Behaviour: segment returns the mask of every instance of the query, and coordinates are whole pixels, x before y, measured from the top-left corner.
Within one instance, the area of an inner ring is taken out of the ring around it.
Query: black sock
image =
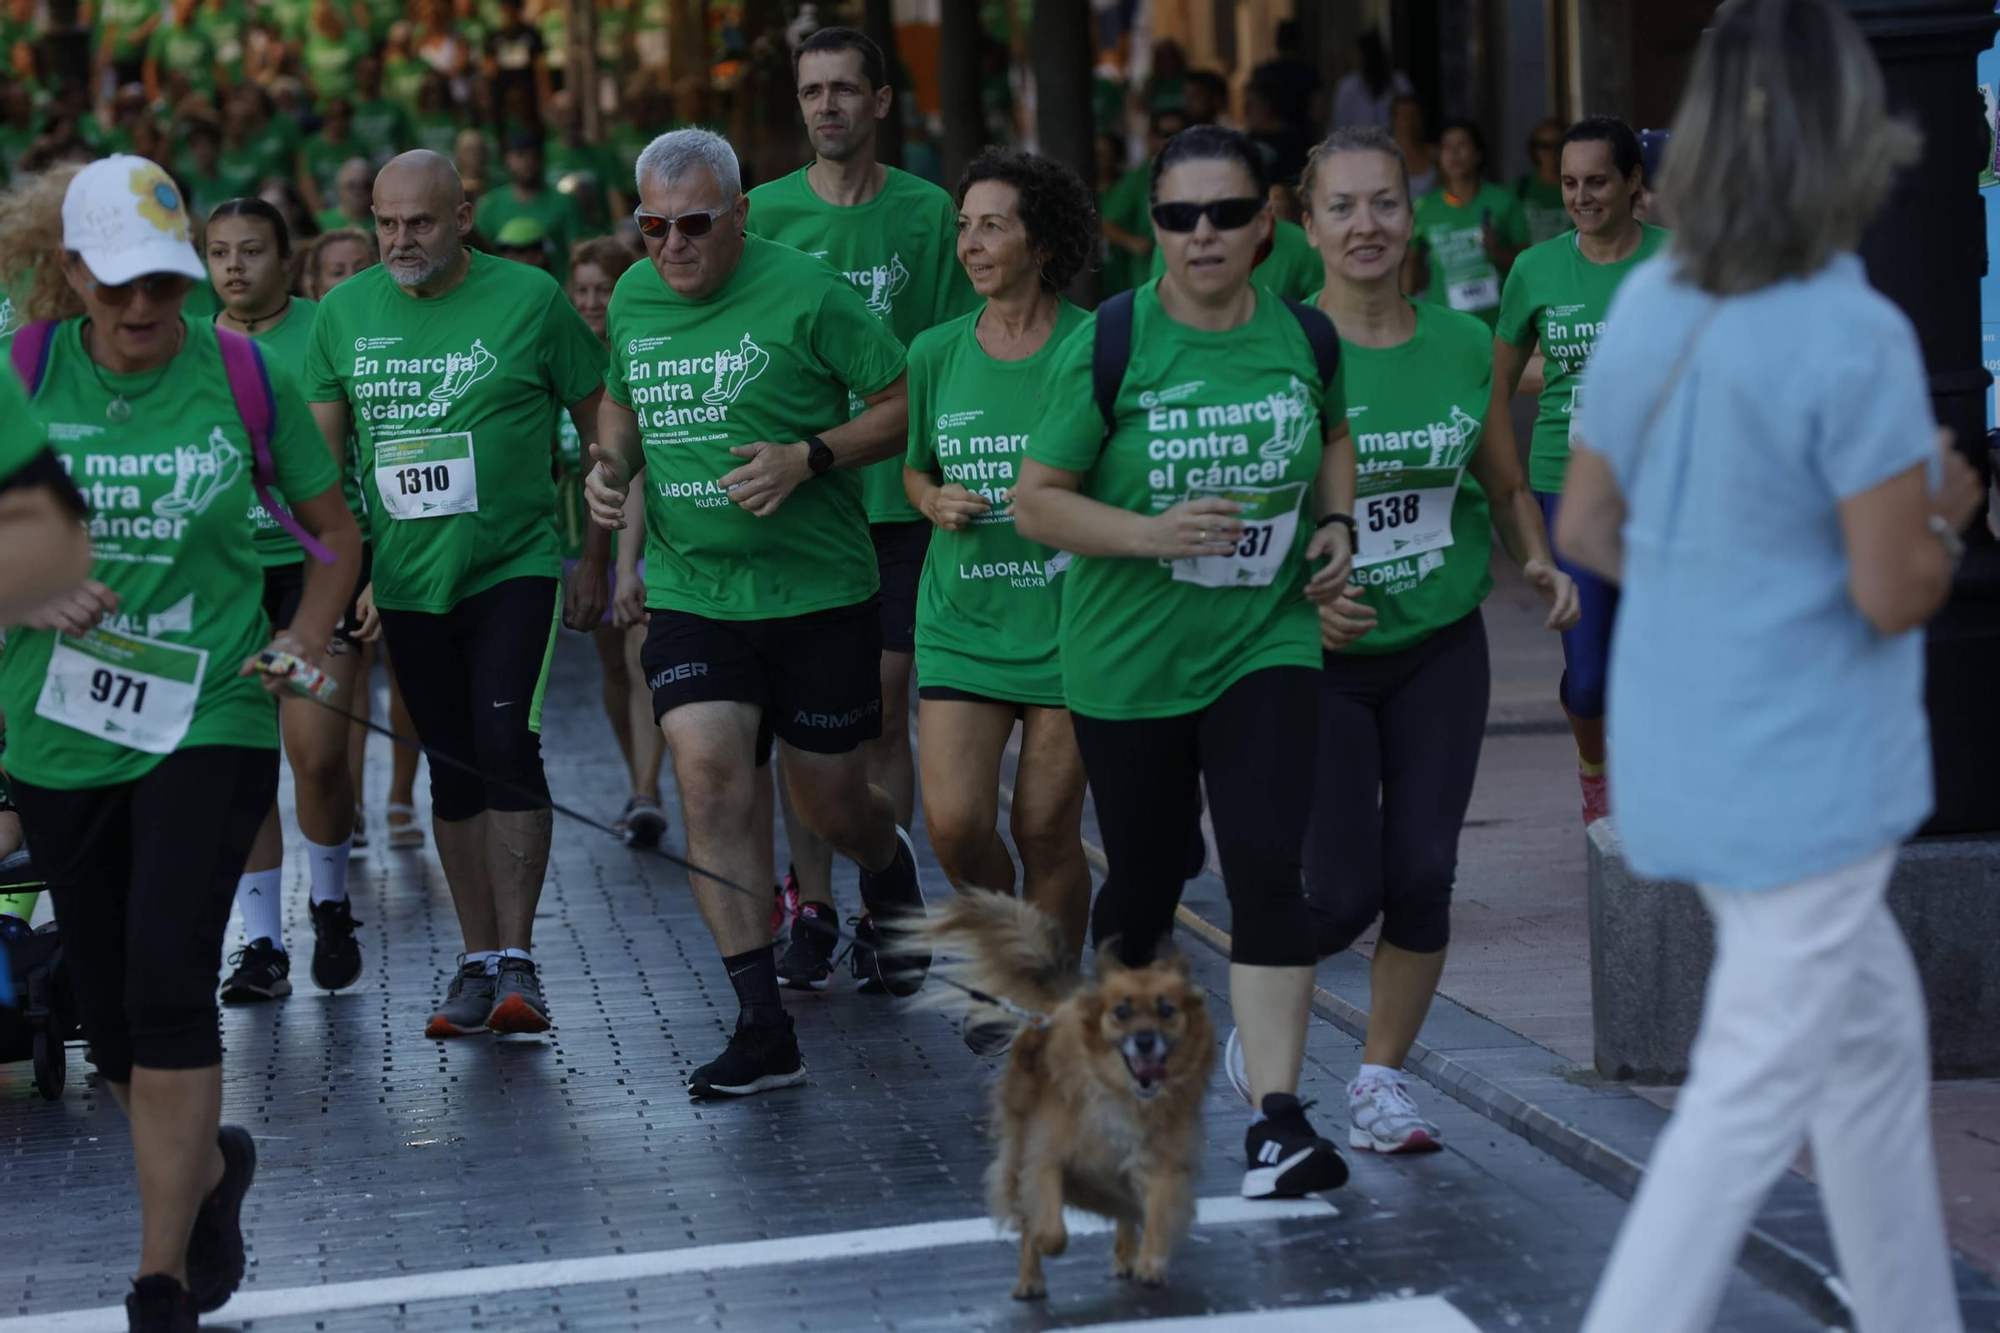
[[[764,1011],[783,1009],[775,961],[775,948],[768,944],[762,947],[724,958],[724,963],[741,1008]]]

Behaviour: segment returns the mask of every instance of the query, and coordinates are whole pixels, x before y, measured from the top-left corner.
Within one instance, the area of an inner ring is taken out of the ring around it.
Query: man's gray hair
[[[653,139],[639,155],[636,163],[635,182],[641,189],[649,178],[669,186],[695,167],[706,167],[713,175],[727,199],[732,200],[742,193],[740,168],[733,148],[724,137],[705,130],[689,128],[664,133]]]

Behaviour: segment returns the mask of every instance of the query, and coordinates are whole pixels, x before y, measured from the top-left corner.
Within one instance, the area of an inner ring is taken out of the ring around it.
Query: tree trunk
[[[673,0],[670,8],[669,49],[669,71],[675,86],[688,77],[708,78],[709,62],[705,7],[703,0]]]
[[[980,24],[976,6],[968,2],[943,4],[941,17],[939,82],[944,126],[943,160],[946,183],[955,183],[984,144],[984,110],[981,98]]]
[[[886,68],[885,77],[897,93],[891,100],[888,116],[878,124],[876,150],[878,160],[885,165],[901,167],[903,163],[903,100],[909,91],[901,85],[898,75],[898,62],[892,0],[864,0],[864,30],[882,50]]]
[[[598,28],[595,6],[588,0],[566,0],[569,47],[567,58],[569,74],[568,88],[572,102],[579,114],[581,133],[587,142],[602,143],[602,131],[596,44]]]
[[[1073,168],[1093,197],[1096,189],[1094,110],[1091,97],[1093,66],[1089,0],[1037,0],[1033,22],[1032,58],[1037,94],[1036,118],[1041,154]],[[1096,273],[1087,270],[1078,276],[1070,291],[1071,299],[1087,307],[1096,303]]]

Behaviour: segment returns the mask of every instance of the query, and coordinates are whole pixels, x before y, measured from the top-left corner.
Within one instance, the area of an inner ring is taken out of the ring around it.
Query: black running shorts
[[[874,598],[861,603],[793,617],[750,621],[726,621],[678,611],[653,609],[641,658],[657,721],[672,709],[693,703],[723,701],[756,704],[763,710],[756,762],[766,762],[773,735],[800,751],[841,755],[882,734],[882,709],[878,663],[882,649],[878,606]]]
[[[290,628],[302,599],[307,561],[265,567],[264,578],[263,606],[274,633]],[[356,584],[344,612],[339,637],[351,644],[356,642],[351,633],[359,625],[358,596],[368,585],[372,570],[372,546],[364,544]]]
[[[880,580],[879,596],[882,652],[914,654],[918,592],[933,526],[927,519],[922,521],[872,524],[870,530],[877,557]]]

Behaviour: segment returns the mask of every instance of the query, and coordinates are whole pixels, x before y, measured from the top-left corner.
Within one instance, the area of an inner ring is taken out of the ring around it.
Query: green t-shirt
[[[570,414],[563,411],[557,418],[555,447],[556,525],[562,560],[581,560],[590,521],[583,485],[585,471],[581,437]]]
[[[326,198],[334,195],[336,178],[341,167],[351,160],[369,158],[369,150],[355,135],[339,141],[327,139],[323,131],[304,140],[303,148],[306,170]]]
[[[189,166],[180,173],[180,178],[187,188],[189,212],[192,216],[205,218],[215,207],[223,202],[255,193],[254,180],[222,172],[219,164],[215,175],[205,175]]]
[[[187,27],[178,26],[169,19],[154,29],[147,46],[147,55],[158,62],[162,72],[179,71],[187,74],[192,89],[201,93],[213,93],[216,85],[215,68],[218,58],[214,41],[208,29],[200,23],[198,19]]]
[[[245,6],[235,0],[228,0],[218,9],[205,4],[195,15],[195,24],[209,39],[213,46],[216,60],[226,67],[240,66],[246,52],[245,41],[248,23]]]
[[[99,0],[96,12],[96,30],[94,44],[101,49],[105,47],[105,32],[114,26],[118,29],[116,39],[109,44],[109,56],[113,61],[124,62],[141,58],[147,37],[134,36],[135,31],[149,20],[161,16],[160,0]]]
[[[276,748],[275,710],[258,681],[237,675],[242,662],[267,644],[271,629],[262,609],[263,575],[250,543],[243,539],[243,516],[253,500],[253,449],[230,389],[211,327],[184,315],[186,345],[171,367],[172,389],[159,392],[159,370],[119,376],[89,363],[75,319],[61,324],[33,410],[92,508],[93,576],[119,594],[120,611],[83,638],[27,629],[10,631],[0,665],[0,706],[8,720],[8,766],[16,778],[63,790],[134,781],[176,750],[211,744]],[[338,471],[293,381],[280,373],[271,377],[277,407],[270,448],[280,486],[294,495],[317,496],[338,484]],[[106,410],[117,391],[133,395],[130,419],[112,424]]]
[[[1472,613],[1490,591],[1491,526],[1488,502],[1469,465],[1482,438],[1492,376],[1492,338],[1487,326],[1474,316],[1418,302],[1415,335],[1398,347],[1366,349],[1343,341],[1337,382],[1356,444],[1358,544],[1355,579],[1378,616],[1376,627],[1344,651],[1357,655],[1381,655],[1406,649]]]
[[[1281,219],[1275,221],[1271,251],[1254,270],[1254,280],[1290,300],[1305,302],[1325,285],[1324,267],[1320,255],[1301,226]],[[1150,274],[1154,280],[1160,277],[1167,271],[1164,250],[1156,244],[1152,256]]]
[[[417,116],[418,97],[432,67],[421,58],[397,55],[384,57],[383,92],[385,97],[403,109],[408,116]]]
[[[315,26],[306,34],[303,44],[302,59],[309,83],[322,100],[337,97],[351,97],[354,89],[353,66],[370,51],[367,36],[350,28],[337,37],[327,37]]]
[[[21,383],[9,366],[0,367],[0,419],[12,423],[6,431],[0,431],[0,483],[4,481],[36,457],[46,445],[46,436],[39,423],[30,413]],[[13,327],[0,327],[0,336],[11,334]]]
[[[26,128],[16,128],[10,123],[0,121],[0,173],[10,180],[16,174],[19,161],[42,135],[44,126],[41,115],[34,115]]]
[[[1413,243],[1426,255],[1430,278],[1422,299],[1479,316],[1491,328],[1497,318],[1502,292],[1502,277],[1484,248],[1484,224],[1489,215],[1500,242],[1515,247],[1527,245],[1528,234],[1519,203],[1510,191],[1492,182],[1483,182],[1474,198],[1463,206],[1451,204],[1442,187],[1419,198],[1413,206],[1416,235]]]
[[[606,234],[613,224],[609,207],[609,190],[618,188],[629,197],[632,193],[629,183],[619,173],[615,157],[605,145],[556,141],[549,144],[546,155],[545,182],[550,191],[558,191],[563,179],[573,174],[583,176],[593,188],[581,194],[569,196],[577,206],[582,226],[578,239]],[[588,209],[579,201],[587,196],[591,199]]]
[[[385,97],[381,100],[356,102],[353,109],[352,128],[353,138],[365,150],[361,155],[376,161],[385,160],[411,147],[412,130],[408,115],[401,105]]]
[[[289,43],[299,42],[306,37],[310,23],[313,0],[263,0],[264,6],[277,26],[282,37]]]
[[[841,469],[802,483],[773,515],[756,518],[726,497],[716,480],[744,463],[728,450],[752,442],[792,443],[847,421],[851,395],[872,395],[889,387],[904,371],[904,350],[841,275],[799,252],[753,235],[747,238],[739,267],[720,290],[697,302],[674,294],[651,263],[633,264],[617,282],[607,318],[613,360],[606,395],[637,412],[645,456],[647,606],[732,621],[778,619],[865,602],[880,582],[857,470]]]
[[[286,375],[296,384],[303,370],[317,303],[305,298],[293,297],[290,311],[280,323],[252,336],[264,352],[266,365],[273,373]],[[253,498],[247,513],[253,530],[253,543],[260,565],[271,567],[300,563],[306,555],[296,539],[284,530],[259,501]],[[367,512],[361,502],[351,440],[340,467],[343,496],[366,537],[368,532]],[[281,488],[273,488],[273,498],[282,505],[287,503]]]
[[[1544,183],[1537,174],[1529,173],[1523,175],[1515,184],[1515,194],[1519,201],[1531,244],[1541,244],[1571,229],[1574,225],[1567,212],[1560,186]]]
[[[1067,562],[1051,549],[1017,534],[1008,496],[1037,414],[1038,391],[1066,339],[1085,318],[1083,310],[1064,302],[1048,341],[1033,355],[1020,361],[997,361],[979,345],[975,331],[983,308],[920,334],[909,349],[910,427],[906,466],[964,486],[990,501],[994,510],[959,532],[934,531],[919,590],[916,642],[917,673],[926,684],[947,686],[1010,702],[1060,707],[1064,700],[1059,648],[1060,572]]]
[[[1205,708],[1245,674],[1277,666],[1319,667],[1322,657],[1317,610],[1304,598],[1305,558],[1315,517],[1314,488],[1324,444],[1323,418],[1340,419],[1338,397],[1323,388],[1309,344],[1292,313],[1262,289],[1251,321],[1235,329],[1211,332],[1189,328],[1166,315],[1150,282],[1135,297],[1131,360],[1117,400],[1117,429],[1107,443],[1092,384],[1094,316],[1083,322],[1062,348],[1042,391],[1042,407],[1026,452],[1039,463],[1082,475],[1081,493],[1115,507],[1154,516],[1190,498],[1220,496],[1245,504],[1246,533],[1236,555],[1185,561],[1077,556],[1064,577],[1061,642],[1063,679],[1068,707],[1091,718],[1125,719],[1179,716]]]
[[[899,169],[887,168],[883,189],[867,203],[847,208],[826,203],[810,188],[804,168],[751,190],[748,231],[821,258],[847,278],[905,348],[918,333],[973,309],[979,302],[956,257],[957,213],[952,197],[942,189]],[[864,498],[870,523],[913,522],[920,518],[901,487],[901,459],[892,458],[870,466],[864,473]],[[859,399],[850,405],[851,415],[861,411]]]
[[[455,160],[456,142],[462,127],[457,118],[450,112],[417,113],[413,121],[412,136],[414,146],[434,152]]]
[[[468,597],[513,577],[553,577],[559,569],[549,451],[557,413],[587,397],[602,384],[603,348],[547,272],[473,251],[465,279],[443,296],[419,300],[400,289],[385,265],[371,266],[334,289],[319,306],[301,384],[308,402],[348,401],[358,437],[357,462],[373,521],[375,601],[386,609],[444,613]]]
[[[1507,282],[1496,330],[1497,337],[1531,354],[1538,346],[1545,359],[1545,378],[1529,456],[1529,483],[1536,492],[1555,494],[1562,490],[1569,456],[1569,437],[1573,418],[1580,413],[1583,371],[1603,330],[1611,300],[1628,274],[1668,243],[1669,231],[1645,224],[1638,249],[1623,261],[1602,265],[1591,262],[1581,252],[1579,235],[1572,232],[1528,249],[1517,260]]]
[[[218,155],[216,179],[237,186],[237,193],[226,197],[243,197],[255,193],[259,184],[269,176],[278,175],[288,180],[292,177],[289,166],[273,171],[274,162],[263,142],[251,141],[233,148],[225,142]]]
[[[476,225],[489,244],[496,244],[499,231],[515,217],[531,217],[542,224],[552,245],[556,264],[564,264],[572,243],[584,234],[585,226],[575,203],[569,196],[543,187],[528,201],[519,200],[511,184],[500,184],[479,199],[475,214]]]

